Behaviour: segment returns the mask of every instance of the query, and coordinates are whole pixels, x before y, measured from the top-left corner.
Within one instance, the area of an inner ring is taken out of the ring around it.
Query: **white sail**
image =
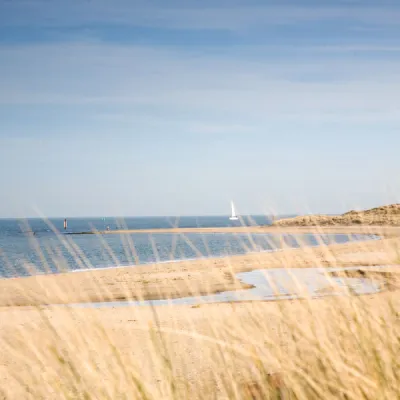
[[[232,213],[230,219],[231,220],[238,220],[238,218],[236,214],[235,207],[233,201],[231,201],[231,209]]]

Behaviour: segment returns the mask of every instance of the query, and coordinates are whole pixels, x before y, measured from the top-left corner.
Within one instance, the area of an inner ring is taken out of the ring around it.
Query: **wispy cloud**
[[[239,120],[255,117],[258,121],[286,117],[296,118],[320,117],[324,115],[328,117],[347,118],[353,115],[380,118],[397,118],[400,95],[400,59],[367,59],[362,58],[314,56],[312,60],[306,57],[296,59],[288,58],[269,60],[244,60],[234,55],[206,55],[194,57],[183,50],[125,46],[72,44],[68,45],[27,46],[14,49],[7,47],[0,48],[0,104],[29,105],[48,105],[91,106],[96,105],[124,107],[126,113],[132,116],[152,113],[167,112],[179,118],[189,112],[212,116],[218,114],[235,119],[234,126]]]
[[[320,45],[304,38],[304,45],[284,44],[266,38],[264,44],[235,46],[211,50],[206,44],[197,50],[189,46],[164,46],[108,44],[93,39],[82,41],[74,37],[68,43],[38,44],[0,47],[0,106],[64,106],[87,109],[87,118],[99,119],[99,115],[114,121],[137,121],[147,115],[152,121],[170,118],[180,121],[190,115],[198,122],[186,125],[187,131],[201,130],[215,132],[249,126],[249,121],[263,123],[273,120],[309,120],[316,121],[349,120],[357,122],[378,121],[399,121],[398,107],[400,88],[400,47],[387,40],[348,41],[344,43],[327,43],[322,29]],[[371,1],[369,5],[337,3],[337,6],[308,3],[277,6],[277,2],[266,5],[238,2],[223,9],[223,2],[206,2],[202,8],[192,3],[183,8],[183,2],[162,3],[134,2],[122,0],[112,4],[106,1],[90,2],[75,1],[68,4],[36,0],[3,3],[0,19],[7,25],[84,25],[93,22],[99,23],[144,24],[182,29],[246,29],[258,24],[300,24],[305,31],[309,22],[354,20],[372,25],[394,20],[400,11],[395,5],[379,6]],[[310,33],[313,40],[318,36]]]

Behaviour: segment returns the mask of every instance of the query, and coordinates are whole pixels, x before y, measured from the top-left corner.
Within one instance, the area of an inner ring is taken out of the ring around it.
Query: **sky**
[[[0,184],[1,190],[0,217],[69,216],[225,215],[230,212],[229,201],[234,200],[240,214],[321,212],[336,213],[400,201],[400,5],[399,1],[281,0],[145,0],[0,0]]]

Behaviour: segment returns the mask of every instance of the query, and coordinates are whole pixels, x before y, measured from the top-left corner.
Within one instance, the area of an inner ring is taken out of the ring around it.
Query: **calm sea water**
[[[71,270],[133,265],[212,256],[216,257],[235,254],[244,254],[251,251],[269,251],[278,249],[285,245],[298,248],[304,240],[310,245],[317,245],[321,240],[326,243],[330,242],[343,243],[350,240],[346,235],[328,235],[321,238],[311,235],[284,235],[258,234],[251,235],[237,234],[188,234],[182,235],[137,233],[124,235],[57,235],[52,229],[63,232],[63,219],[53,219],[48,222],[37,219],[24,221],[20,220],[2,219],[0,223],[0,276],[7,277]],[[166,228],[174,226],[185,227],[218,227],[233,226],[226,215],[221,217],[198,217],[164,218],[160,217],[124,218],[122,226],[131,229],[147,229]],[[112,230],[121,227],[121,221],[114,218],[93,218],[87,219],[68,219],[68,232],[79,232],[93,230],[104,230],[109,226]],[[269,225],[271,220],[264,216],[244,217],[244,223],[248,225]],[[361,235],[354,235],[351,240],[362,239]]]

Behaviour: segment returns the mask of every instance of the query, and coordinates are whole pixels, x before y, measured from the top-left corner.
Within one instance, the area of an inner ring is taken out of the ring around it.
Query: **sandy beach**
[[[0,356],[0,387],[5,398],[35,398],[52,399],[52,389],[68,391],[70,382],[79,383],[78,390],[90,391],[92,398],[124,398],[117,394],[133,389],[126,373],[133,373],[141,383],[140,393],[145,389],[155,398],[174,398],[174,393],[184,393],[192,398],[231,399],[229,382],[234,379],[237,391],[247,390],[248,383],[259,380],[254,361],[255,353],[262,359],[263,370],[275,380],[282,370],[289,371],[299,359],[299,343],[312,332],[317,320],[326,332],[319,335],[329,335],[337,328],[337,311],[340,304],[340,320],[353,318],[354,298],[349,297],[314,300],[288,300],[276,302],[256,302],[148,307],[127,307],[77,308],[60,305],[44,306],[48,304],[133,299],[147,299],[168,298],[214,293],[244,287],[234,276],[238,272],[264,268],[369,265],[397,264],[400,241],[397,230],[350,228],[318,228],[319,233],[362,233],[379,234],[382,239],[285,250],[269,253],[255,253],[231,257],[67,273],[23,278],[5,279],[0,281],[0,334],[2,349]],[[392,318],[391,311],[400,309],[400,301],[397,292],[388,292],[360,297],[361,304],[383,318]],[[117,379],[119,388],[104,396]],[[304,228],[294,232],[312,233],[316,230]],[[167,368],[162,362],[164,355],[169,361]],[[174,389],[170,388],[170,378],[174,383]],[[306,342],[304,349],[310,355]]]
[[[306,244],[300,249],[286,249],[276,252],[256,252],[243,255],[221,258],[207,258],[167,263],[65,273],[53,275],[44,275],[0,280],[0,306],[50,304],[127,300],[158,299],[184,297],[215,293],[247,287],[236,278],[235,273],[259,269],[328,266],[348,266],[394,264],[398,263],[397,249],[400,243],[400,229],[391,227],[329,227],[316,229],[317,228],[250,228],[261,230],[266,233],[317,233],[323,234],[334,233],[350,234],[357,233],[381,235],[382,240],[357,241],[344,244],[334,244],[308,248]],[[207,232],[215,232],[212,228]]]

